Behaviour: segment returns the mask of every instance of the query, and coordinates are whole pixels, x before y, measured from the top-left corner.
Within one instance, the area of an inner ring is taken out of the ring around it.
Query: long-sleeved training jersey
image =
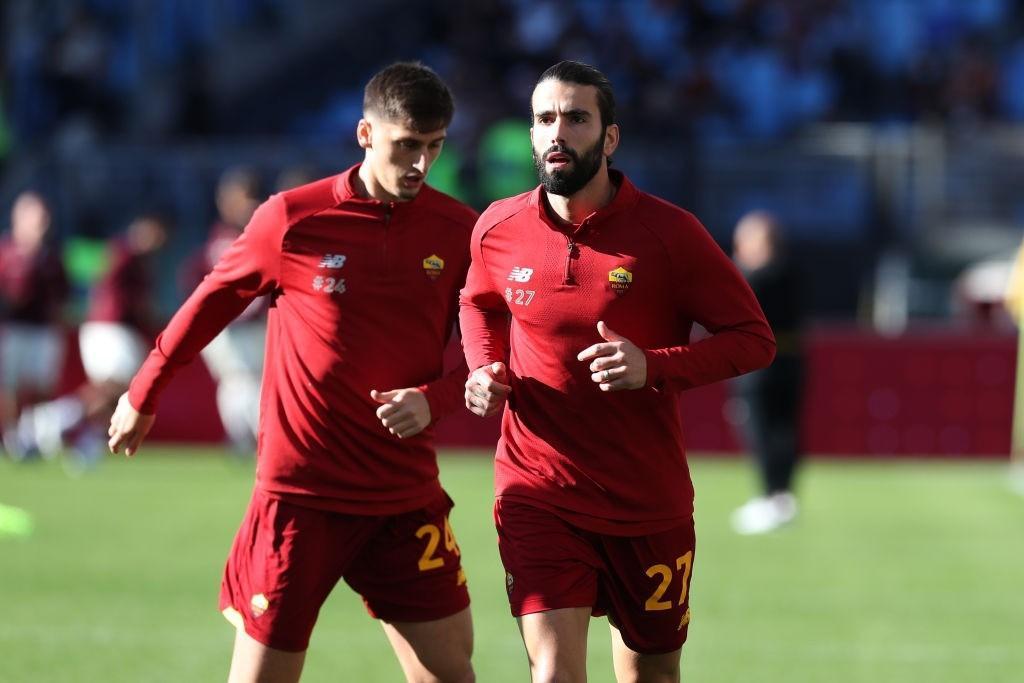
[[[425,186],[413,201],[386,203],[357,196],[352,184],[358,165],[341,174],[272,196],[258,209],[247,227],[173,318],[132,383],[128,399],[142,413],[153,413],[159,394],[176,370],[187,363],[258,295],[271,297],[258,440],[257,488],[297,504],[357,514],[392,514],[418,508],[440,493],[431,428],[405,441],[390,434],[378,421],[370,391],[414,387],[425,389],[434,420],[462,405],[465,366],[442,376],[442,354],[457,317],[457,295],[469,263],[468,242],[476,212],[440,192]]]
[[[460,328],[470,369],[509,359],[512,390],[504,415],[496,459],[496,490],[498,497],[515,498],[552,510],[581,527],[609,534],[640,535],[671,528],[692,515],[693,497],[679,416],[678,392],[764,367],[774,356],[774,338],[755,297],[735,267],[692,214],[636,189],[620,172],[609,171],[618,191],[610,204],[585,219],[574,231],[558,227],[548,214],[543,188],[492,204],[478,220],[471,243],[472,262],[461,298]],[[643,389],[603,393],[590,377],[589,362],[576,360],[582,350],[602,340],[595,326],[599,320],[646,351],[648,382]],[[712,335],[691,345],[690,332],[695,321]],[[503,347],[510,312],[509,349]]]

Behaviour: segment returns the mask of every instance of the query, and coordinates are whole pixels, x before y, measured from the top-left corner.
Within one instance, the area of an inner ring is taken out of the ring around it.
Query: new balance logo
[[[508,280],[522,283],[528,282],[535,271],[531,268],[515,266],[509,274],[507,278]]]
[[[337,269],[342,268],[346,260],[346,256],[339,254],[325,254],[318,267],[320,268]]]

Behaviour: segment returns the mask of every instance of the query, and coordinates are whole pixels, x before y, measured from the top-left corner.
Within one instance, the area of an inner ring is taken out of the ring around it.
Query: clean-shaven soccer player
[[[364,162],[342,173],[272,196],[170,322],[117,408],[110,426],[110,449],[133,455],[153,423],[157,399],[170,379],[257,296],[270,296],[256,483],[253,497],[229,557],[222,582],[220,607],[237,628],[230,681],[297,681],[320,606],[341,578],[362,596],[370,614],[380,620],[409,681],[472,681],[472,632],[468,593],[448,515],[452,503],[439,484],[431,424],[462,405],[466,366],[442,376],[442,353],[457,318],[457,297],[469,263],[468,244],[476,212],[424,184],[428,170],[440,152],[454,110],[450,92],[433,71],[419,64],[398,63],[381,70],[367,85],[356,138],[365,151]]]
[[[757,301],[741,275],[692,214],[635,188],[621,172],[609,170],[608,161],[619,143],[611,84],[598,69],[576,62],[561,62],[542,74],[532,94],[532,141],[541,187],[491,205],[476,224],[471,244],[472,262],[460,303],[463,341],[471,373],[466,390],[467,407],[481,416],[496,413],[507,400],[496,458],[496,521],[512,613],[518,618],[534,681],[585,681],[587,628],[592,615],[607,613],[612,627],[614,670],[619,681],[678,681],[681,650],[690,622],[689,589],[694,563],[693,494],[678,411],[679,391],[765,367],[773,357],[775,342]],[[694,321],[707,329],[712,336],[691,345],[688,338]]]

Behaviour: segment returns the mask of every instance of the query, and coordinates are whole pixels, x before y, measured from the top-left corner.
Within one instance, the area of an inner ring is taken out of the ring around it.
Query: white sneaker
[[[736,510],[733,514],[731,519],[734,530],[739,534],[748,535],[766,533],[777,529],[793,520],[797,514],[797,503],[795,498],[790,492],[782,492],[765,497],[754,498]]]
[[[62,452],[64,444],[64,437],[68,430],[74,427],[82,418],[84,410],[81,401],[73,397],[63,397],[58,399],[28,407],[21,414],[18,424],[18,437],[22,447],[27,452],[37,452],[47,459],[52,459]]]

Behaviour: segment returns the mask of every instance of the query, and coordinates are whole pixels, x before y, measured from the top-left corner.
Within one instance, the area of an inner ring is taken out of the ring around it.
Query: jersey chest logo
[[[435,281],[439,279],[445,266],[445,261],[439,255],[433,254],[422,260],[423,271],[430,280]]]
[[[318,274],[312,280],[311,286],[314,291],[329,294],[340,294],[346,291],[345,279],[339,277],[322,275]],[[318,265],[318,269],[339,270],[345,265],[346,255],[340,254],[325,254]]]
[[[325,254],[318,266],[319,268],[334,269],[339,269],[343,267],[346,260],[346,256],[341,254]]]
[[[521,283],[525,283],[529,281],[534,273],[534,269],[528,267],[514,266],[513,268],[507,277],[507,280]]]
[[[621,296],[627,292],[630,288],[633,280],[633,274],[628,270],[621,266],[608,273],[608,279],[610,287],[616,295]]]

